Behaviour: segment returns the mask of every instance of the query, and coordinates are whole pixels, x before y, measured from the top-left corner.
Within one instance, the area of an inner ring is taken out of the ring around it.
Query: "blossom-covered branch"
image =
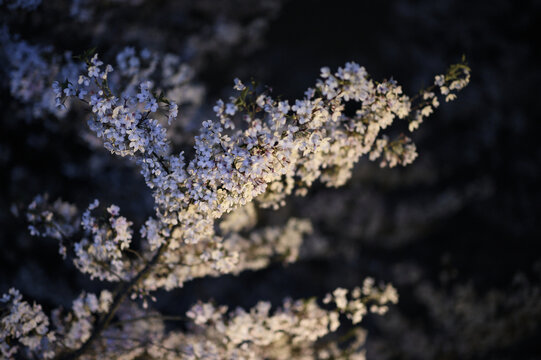
[[[314,87],[307,90],[304,97],[293,102],[274,99],[269,93],[235,80],[237,95],[214,106],[218,119],[204,121],[192,151],[186,159],[184,153],[172,154],[165,128],[177,118],[178,106],[147,80],[118,94],[110,81],[114,68],[102,62],[95,53],[84,57],[87,67],[77,78],[54,84],[57,105],[61,107],[74,97],[91,107],[90,127],[111,153],[135,160],[155,200],[156,217],[147,220],[141,230],[140,252],[130,248],[133,237],[132,223],[122,216],[115,204],[101,210],[97,200],[81,215],[81,238],[70,242],[70,252],[78,269],[94,278],[119,283],[113,295],[105,293],[102,307],[89,299],[84,329],[76,343],[58,341],[45,356],[63,358],[92,357],[123,350],[113,340],[121,338],[136,342],[122,353],[129,359],[145,353],[152,357],[177,356],[251,357],[261,354],[279,359],[300,353],[313,354],[315,341],[339,328],[339,314],[344,314],[356,325],[368,311],[382,314],[387,311],[386,303],[397,303],[397,294],[391,286],[376,288],[371,279],[352,292],[339,288],[325,298],[324,303],[335,302],[337,311],[326,311],[313,300],[284,303],[284,307],[271,315],[270,304],[262,302],[247,314],[241,309],[225,318],[225,308],[198,304],[187,313],[194,326],[191,332],[141,337],[122,328],[116,329],[110,326],[114,317],[126,307],[128,295],[145,297],[153,290],[179,287],[192,278],[262,268],[274,257],[289,262],[296,259],[303,234],[311,230],[309,223],[293,219],[283,228],[256,229],[241,236],[238,231],[253,227],[253,202],[263,207],[279,207],[291,193],[303,194],[317,180],[334,187],[343,185],[351,175],[353,166],[363,154],[385,166],[407,165],[417,157],[415,146],[404,134],[392,141],[383,133],[397,118],[408,120],[410,132],[439,104],[433,91],[436,86],[448,101],[469,82],[469,69],[465,63],[453,66],[446,75],[437,75],[434,86],[421,92],[420,101],[411,100],[393,80],[374,82],[362,66],[350,62],[335,72],[323,67]],[[68,254],[65,238],[78,233],[72,224],[76,215],[59,201],[48,211],[44,198],[37,198],[30,207],[28,216],[33,234],[59,238],[61,255]],[[30,351],[41,350],[36,342],[10,330],[2,338],[21,342]],[[44,319],[32,336],[48,334],[48,323]],[[15,290],[3,300],[9,304],[22,301]],[[4,317],[7,330],[19,325],[16,319]],[[3,340],[5,353],[14,354],[18,351]],[[25,313],[42,311],[39,307],[25,307]],[[55,325],[56,332],[63,335],[67,326]],[[345,109],[351,104],[355,109],[352,114]],[[126,67],[126,58],[118,61]],[[333,353],[332,346],[324,350]]]

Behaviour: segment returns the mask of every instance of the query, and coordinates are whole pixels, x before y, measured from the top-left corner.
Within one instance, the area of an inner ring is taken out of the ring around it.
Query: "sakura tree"
[[[125,158],[136,164],[154,200],[154,214],[135,230],[133,221],[122,215],[119,206],[97,199],[87,199],[90,204],[82,213],[72,204],[38,194],[28,206],[26,215],[31,235],[58,240],[59,257],[74,264],[78,271],[103,283],[101,292],[82,291],[69,308],[47,309],[24,298],[15,287],[0,298],[0,352],[4,358],[85,359],[221,359],[364,358],[365,331],[357,326],[368,312],[383,315],[399,298],[394,286],[367,277],[352,289],[337,288],[323,298],[285,299],[279,308],[264,300],[248,310],[199,301],[184,316],[174,317],[160,314],[153,306],[156,291],[178,289],[188,282],[207,276],[218,277],[267,267],[271,262],[295,263],[304,237],[312,228],[309,219],[290,218],[283,226],[257,227],[258,208],[279,209],[293,195],[304,196],[316,182],[333,189],[347,183],[357,162],[364,156],[384,167],[407,166],[417,158],[417,148],[408,135],[389,136],[386,131],[403,123],[409,132],[414,132],[442,101],[451,102],[470,80],[470,70],[464,59],[433,79],[433,83],[411,98],[395,80],[372,80],[365,68],[351,61],[338,69],[322,68],[319,77],[304,95],[293,101],[283,100],[264,87],[246,79],[233,79],[233,95],[213,105],[214,117],[202,121],[191,140],[184,131],[180,139],[187,141],[189,151],[175,152],[168,134],[184,115],[203,101],[203,92],[192,80],[195,66],[183,62],[180,55],[125,47],[107,61],[98,55],[99,48],[75,57],[70,53],[56,54],[53,47],[29,43],[4,28],[1,34],[2,46],[15,55],[9,69],[10,91],[32,115],[47,113],[57,118],[72,114],[93,133],[91,142],[105,148],[113,156]],[[9,1],[3,6],[13,11],[28,11],[39,7],[40,1]],[[87,2],[74,2],[72,12],[86,19],[96,16]],[[345,339],[333,335],[345,322],[350,329]],[[166,326],[167,320],[179,323],[177,327]],[[81,13],[81,5],[91,10]]]

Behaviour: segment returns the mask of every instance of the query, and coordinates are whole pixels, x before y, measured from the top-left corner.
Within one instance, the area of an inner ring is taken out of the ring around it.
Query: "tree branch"
[[[56,358],[56,360],[72,360],[76,359],[87,351],[92,344],[107,327],[114,316],[120,305],[125,299],[133,287],[134,287],[147,276],[148,276],[153,267],[167,248],[168,244],[164,243],[160,247],[154,256],[138,274],[127,283],[123,283],[114,298],[108,313],[98,319],[94,325],[93,330],[90,336],[79,349],[64,355]]]

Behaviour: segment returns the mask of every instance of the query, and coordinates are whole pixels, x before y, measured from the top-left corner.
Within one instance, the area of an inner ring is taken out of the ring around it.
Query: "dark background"
[[[408,168],[382,169],[365,159],[357,165],[353,178],[343,188],[329,189],[317,184],[306,198],[291,198],[284,210],[260,212],[261,224],[282,224],[291,216],[311,218],[315,231],[305,241],[299,262],[285,267],[278,263],[264,270],[217,278],[195,280],[178,290],[159,294],[155,306],[164,313],[181,314],[197,300],[215,299],[218,303],[248,307],[263,299],[278,305],[284,297],[321,296],[339,286],[353,288],[366,276],[394,283],[400,295],[400,303],[382,318],[368,317],[362,324],[368,329],[367,354],[368,359],[541,359],[541,254],[539,250],[541,135],[539,116],[540,51],[537,33],[541,19],[541,1],[283,1],[273,15],[247,1],[157,1],[134,6],[102,3],[99,21],[110,29],[104,33],[93,24],[82,24],[58,11],[67,5],[60,1],[39,8],[34,14],[18,14],[9,20],[10,30],[33,42],[52,44],[57,50],[77,53],[94,46],[110,60],[121,47],[130,45],[189,55],[183,37],[206,30],[219,18],[244,24],[259,16],[268,16],[268,26],[256,43],[217,48],[197,58],[197,81],[206,87],[207,99],[192,121],[204,120],[218,97],[228,97],[232,78],[254,79],[273,88],[273,93],[291,99],[300,98],[305,89],[313,84],[322,66],[337,67],[351,60],[365,66],[374,79],[394,78],[412,95],[465,54],[472,71],[471,84],[451,103],[444,103],[413,135],[420,157]],[[139,226],[152,212],[152,200],[136,168],[126,160],[111,157],[105,150],[93,150],[79,136],[85,120],[75,114],[59,120],[50,115],[29,119],[18,110],[25,105],[12,97],[4,80],[1,90],[0,170],[0,291],[14,286],[46,307],[69,305],[80,290],[98,288],[102,284],[91,282],[58,256],[56,241],[29,237],[23,211],[36,194],[47,192],[53,200],[60,197],[84,209],[94,198],[119,205],[126,216]],[[5,52],[0,61],[7,63]]]

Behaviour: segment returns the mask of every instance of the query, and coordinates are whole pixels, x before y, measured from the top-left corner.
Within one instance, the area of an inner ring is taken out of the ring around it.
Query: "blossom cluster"
[[[314,89],[307,90],[304,98],[291,106],[288,101],[277,101],[267,94],[257,94],[237,81],[235,86],[240,94],[227,103],[220,101],[215,108],[219,121],[205,120],[195,142],[193,158],[186,163],[183,154],[171,155],[165,135],[165,130],[156,119],[149,118],[165,105],[166,116],[170,120],[178,114],[176,106],[163,97],[152,93],[152,83],[144,82],[135,96],[116,97],[106,83],[112,69],[111,65],[105,66],[95,55],[88,61],[88,73],[79,77],[78,85],[56,86],[58,102],[62,102],[66,95],[87,99],[95,116],[90,122],[90,128],[105,140],[104,146],[114,154],[135,158],[140,165],[147,184],[153,191],[159,220],[171,225],[185,224],[182,236],[185,243],[196,243],[214,236],[213,222],[224,214],[257,198],[263,206],[279,206],[285,197],[293,191],[295,182],[303,185],[297,191],[303,193],[317,178],[330,186],[340,186],[349,178],[353,165],[363,155],[369,153],[373,161],[383,154],[382,166],[408,165],[417,155],[414,145],[405,135],[392,142],[379,132],[391,125],[395,117],[406,118],[412,109],[411,101],[394,81],[387,81],[377,84],[368,77],[365,69],[351,62],[333,74],[325,67]],[[243,112],[246,129],[226,131],[234,127],[233,115]],[[345,103],[351,101],[360,103],[360,109],[351,117],[344,113]],[[468,81],[469,72],[465,71],[461,80],[452,80],[456,91]]]
[[[66,313],[59,308],[52,310],[51,320],[45,314],[40,305],[35,304],[31,305],[22,299],[22,296],[18,290],[12,288],[0,300],[0,310],[7,313],[0,318],[0,355],[6,359],[12,359],[19,355],[23,355],[29,358],[51,359],[69,349],[76,349],[90,337],[96,315],[107,313],[112,302],[112,294],[104,289],[99,296],[91,293],[81,293],[79,297],[73,301],[72,310]]]
[[[285,300],[282,306],[271,313],[271,303],[262,301],[248,311],[238,308],[228,314],[226,306],[216,306],[210,303],[197,303],[187,313],[183,320],[188,321],[189,332],[167,331],[161,316],[153,311],[145,312],[132,305],[124,304],[118,313],[119,323],[105,331],[102,338],[97,341],[94,352],[100,356],[121,357],[125,359],[135,359],[145,354],[154,359],[194,359],[198,357],[252,359],[262,358],[289,359],[300,354],[307,358],[324,357],[329,354],[345,354],[334,342],[322,340],[341,326],[340,315],[345,314],[355,325],[369,312],[384,314],[387,304],[397,302],[396,290],[389,285],[374,286],[374,280],[367,277],[362,288],[355,288],[351,293],[350,300],[346,298],[347,290],[339,288],[323,300],[325,304],[334,303],[334,309],[326,309],[320,306],[314,298],[306,300]],[[2,328],[0,348],[4,357],[12,358],[20,349],[12,344],[15,339],[24,346],[24,351],[44,359],[50,359],[79,348],[91,335],[96,316],[107,313],[113,301],[112,294],[105,290],[99,295],[83,293],[73,301],[72,310],[66,313],[61,308],[53,310],[50,321],[38,305],[30,306],[14,288],[0,300],[7,305],[9,315],[2,317]],[[347,351],[357,355],[359,359],[363,358],[364,332],[356,330],[352,335],[358,340],[346,346]],[[321,345],[313,347],[317,341]]]
[[[264,268],[274,261],[281,261],[285,264],[293,262],[297,260],[304,235],[310,233],[311,227],[310,221],[292,218],[282,227],[277,226],[266,227],[249,232],[247,236],[243,236],[235,231],[220,237],[194,244],[173,245],[173,250],[164,253],[164,259],[144,281],[142,285],[145,290],[155,290],[159,288],[164,288],[168,290],[179,287],[189,280],[206,276],[217,276],[228,273],[237,274],[245,270],[256,270]],[[179,239],[173,235],[168,241],[178,243]]]
[[[455,100],[457,96],[456,93],[464,88],[470,82],[470,72],[468,67],[464,64],[455,64],[449,68],[448,73],[435,76],[433,86],[427,89],[420,94],[421,100],[409,123],[409,130],[412,131],[416,130],[423,121],[423,119],[432,114],[434,109],[438,108],[440,104],[435,90],[438,89],[441,95],[445,97],[445,102],[449,102]]]
[[[115,281],[126,280],[128,276],[130,262],[125,257],[123,250],[129,248],[132,238],[131,222],[124,217],[119,215],[119,209],[115,204],[107,208],[108,217],[107,221],[101,221],[92,215],[91,211],[95,209],[99,206],[99,201],[95,200],[83,214],[81,224],[83,229],[88,236],[84,236],[80,241],[74,244],[75,257],[74,263],[81,272],[90,274],[91,278],[98,278],[102,280]]]
[[[64,313],[61,308],[54,309],[51,316],[55,331],[58,340],[55,344],[56,356],[67,350],[77,350],[91,335],[95,321],[97,316],[108,312],[113,301],[113,296],[108,290],[103,290],[99,295],[83,292],[73,301],[71,311]]]
[[[0,60],[4,60],[9,80],[10,92],[13,97],[27,105],[29,109],[27,118],[42,116],[47,113],[51,113],[58,117],[63,117],[71,107],[71,102],[60,102],[56,94],[60,89],[60,85],[50,86],[51,83],[59,84],[67,79],[77,79],[85,65],[74,61],[74,57],[70,51],[66,52],[61,56],[57,56],[52,46],[34,45],[22,39],[16,34],[10,34],[7,28],[0,28],[0,42],[2,49]],[[150,87],[154,85],[153,79],[160,85],[159,89],[155,89],[173,100],[170,105],[172,114],[176,117],[177,103],[184,106],[187,120],[190,113],[195,111],[202,101],[204,93],[203,87],[194,82],[195,73],[192,67],[178,56],[170,53],[162,54],[144,49],[137,53],[133,47],[126,47],[118,53],[116,58],[117,70],[112,78],[108,78],[108,85],[117,90],[123,97],[130,96],[135,96],[140,89],[140,84],[145,83]],[[74,95],[75,84],[67,83],[63,90],[65,95]],[[86,93],[84,91],[77,96],[83,98]]]
[[[49,343],[55,340],[54,333],[49,331],[49,319],[43,312],[41,306],[36,304],[31,305],[25,301],[22,300],[22,296],[18,290],[12,288],[0,300],[0,309],[2,312],[6,311],[7,315],[0,317],[0,353],[3,358],[11,358],[18,352],[19,348],[17,345],[12,345],[10,339],[15,340],[25,347],[25,349],[29,354],[33,352],[41,352],[44,358],[50,358],[51,355],[47,349]]]
[[[367,278],[362,289],[354,289],[350,301],[345,298],[345,290],[340,288],[334,291],[336,296],[332,298],[335,308],[330,310],[320,307],[314,299],[299,301],[286,299],[281,307],[272,312],[270,302],[259,301],[249,312],[239,308],[227,315],[227,307],[216,307],[209,303],[200,303],[193,306],[187,314],[195,326],[195,331],[198,336],[190,343],[191,351],[200,348],[212,346],[217,358],[260,358],[289,359],[295,356],[301,358],[318,358],[330,351],[325,345],[318,349],[313,347],[313,344],[339,328],[341,323],[340,314],[346,314],[355,325],[368,311],[381,313],[378,307],[390,303],[396,303],[397,297],[394,288],[389,285],[378,287],[373,286],[373,279]],[[361,315],[359,309],[365,309]],[[201,343],[199,339],[204,339],[205,343]],[[369,305],[373,302],[379,305]],[[196,332],[203,333],[203,337]]]
[[[71,238],[78,230],[80,221],[78,215],[77,207],[67,202],[57,199],[54,203],[50,204],[48,200],[48,195],[37,195],[29,205],[27,210],[26,217],[29,224],[28,228],[31,235],[53,238],[59,240],[59,253],[65,258],[67,253],[67,249],[63,242],[67,239]]]
[[[171,232],[154,218],[149,218],[139,230],[144,248],[141,254],[130,247],[133,235],[132,222],[121,216],[117,205],[111,205],[104,211],[100,211],[98,199],[94,201],[79,218],[74,205],[58,200],[51,204],[47,203],[47,196],[38,195],[29,206],[27,214],[31,235],[53,238],[59,240],[59,252],[65,258],[67,253],[73,255],[73,263],[81,272],[89,274],[91,278],[116,282],[129,279],[136,274],[136,270],[143,267],[154,251],[167,241],[170,251],[164,254],[164,258],[148,276],[142,284],[142,290],[148,291],[163,288],[169,290],[182,286],[186,282],[196,278],[232,273],[237,274],[245,270],[255,270],[265,268],[271,261],[281,261],[286,264],[297,260],[304,235],[311,233],[312,227],[308,220],[292,218],[283,226],[270,226],[253,230],[258,220],[252,203],[227,214],[219,224],[221,236],[215,236],[210,240],[195,244],[183,244],[178,230]],[[75,234],[81,234],[81,239],[76,241],[72,239]]]
[[[120,356],[124,359],[132,359],[143,356],[155,359],[196,359],[200,358],[223,359],[258,359],[329,358],[344,356],[351,359],[364,359],[364,332],[358,328],[352,330],[340,346],[329,336],[342,325],[341,315],[351,313],[351,309],[361,306],[372,308],[371,304],[375,303],[383,305],[396,302],[396,297],[391,294],[394,289],[389,285],[371,286],[368,294],[359,289],[345,305],[338,301],[325,307],[320,306],[316,299],[300,300],[286,299],[280,307],[274,309],[269,302],[261,301],[249,310],[239,308],[229,311],[227,307],[208,303],[198,302],[188,310],[185,317],[170,319],[185,321],[188,331],[174,331],[166,332],[163,319],[156,313],[142,313],[138,310],[126,307],[120,310],[118,326],[107,331],[97,346],[101,348],[102,353],[110,357]],[[372,285],[374,280],[367,279]]]
[[[65,52],[61,57],[55,54],[52,47],[32,44],[22,39],[18,35],[10,34],[6,26],[0,29],[0,59],[7,70],[10,92],[13,97],[24,104],[28,105],[26,118],[37,117],[47,113],[51,113],[59,117],[65,116],[67,109],[56,106],[54,92],[50,85],[55,80],[69,78],[77,75],[82,70],[82,65],[74,62],[70,52]]]
[[[396,304],[398,301],[398,295],[395,288],[389,284],[383,287],[375,287],[375,282],[373,278],[366,278],[363,282],[362,287],[355,287],[350,293],[350,300],[348,300],[348,290],[343,288],[338,288],[334,290],[332,294],[327,294],[323,301],[325,303],[334,302],[338,310],[346,314],[353,324],[359,323],[368,311],[382,315],[388,311],[387,303]],[[371,303],[369,308],[366,307],[369,302]]]

